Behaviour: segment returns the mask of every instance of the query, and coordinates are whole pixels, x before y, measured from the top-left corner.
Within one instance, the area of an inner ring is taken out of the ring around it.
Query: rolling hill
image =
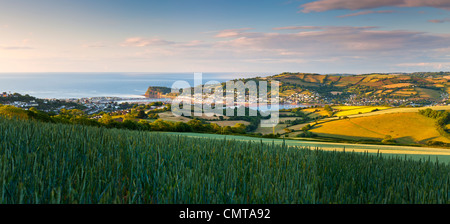
[[[376,74],[344,75],[327,75],[307,73],[283,73],[266,78],[269,80],[275,80],[281,83],[281,91],[280,96],[292,101],[289,97],[297,93],[304,91],[309,91],[319,94],[323,103],[344,103],[357,104],[363,102],[367,102],[363,105],[373,105],[392,104],[398,106],[405,102],[401,100],[408,100],[408,103],[426,105],[445,100],[450,90],[450,80],[447,78],[450,73],[446,72],[436,73],[427,73],[391,74]]]
[[[414,144],[418,143],[423,144],[431,140],[435,141],[450,142],[450,140],[440,135],[435,125],[435,120],[423,116],[417,113],[387,113],[370,116],[364,116],[355,118],[343,119],[326,122],[316,125],[312,132],[324,137],[330,137],[354,140],[358,140],[367,139],[380,141],[388,135],[392,136],[398,143],[407,144]]]

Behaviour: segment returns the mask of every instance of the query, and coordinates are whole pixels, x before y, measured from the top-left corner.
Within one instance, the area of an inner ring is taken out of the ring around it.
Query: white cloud
[[[107,46],[104,43],[100,42],[94,42],[96,43],[92,43],[84,44],[81,46],[84,48],[103,48]]]
[[[450,22],[450,18],[447,18],[443,19],[438,19],[428,20],[428,22],[433,23],[441,23]]]
[[[219,31],[215,36],[215,37],[220,38],[226,38],[239,36],[245,32],[245,31],[253,29],[251,28],[242,28],[240,29],[231,29]]]
[[[357,13],[348,14],[340,16],[337,17],[341,18],[352,17],[356,16],[372,14],[387,14],[394,13],[394,11],[392,10],[381,10],[377,11],[369,10],[364,10],[366,11],[355,12]]]
[[[439,8],[447,10],[450,10],[450,1],[446,0],[320,0],[308,3],[299,6],[303,9],[300,11],[306,13],[313,12],[320,12],[339,9],[359,10],[364,9],[371,9],[390,6],[401,7],[430,7]]]
[[[130,59],[143,61],[147,60],[172,62],[175,66],[192,63],[197,64],[201,62],[220,67],[226,62],[228,66],[232,64],[250,66],[260,69],[288,68],[305,67],[325,68],[342,72],[351,72],[358,68],[365,67],[374,71],[378,71],[382,68],[397,68],[399,64],[427,61],[431,63],[440,60],[449,53],[446,49],[450,48],[450,34],[434,34],[419,32],[396,30],[382,30],[375,26],[357,27],[345,26],[341,27],[329,26],[288,26],[273,28],[274,32],[267,33],[251,31],[247,28],[212,32],[212,37],[220,37],[220,39],[213,39],[209,42],[197,40],[182,42],[176,42],[171,40],[136,38],[130,38],[125,41],[130,46],[148,46],[142,51],[129,55]],[[292,30],[290,33],[276,31]],[[230,67],[222,67],[223,71]],[[274,68],[268,67],[273,64]]]
[[[175,42],[167,41],[159,38],[145,39],[147,38],[137,37],[133,37],[125,40],[122,44],[122,46],[127,46],[142,47],[154,45],[167,45],[172,44]]]
[[[0,46],[0,49],[5,50],[31,50],[35,48],[24,46]]]
[[[396,66],[403,67],[420,67],[421,69],[429,71],[430,70],[450,70],[450,62],[418,62],[416,63],[405,63],[399,64]]]

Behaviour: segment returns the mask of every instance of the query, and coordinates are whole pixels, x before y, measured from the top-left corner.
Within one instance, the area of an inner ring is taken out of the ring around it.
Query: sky
[[[0,0],[0,73],[11,72],[249,72],[276,73],[286,72],[343,73],[408,72],[421,71],[450,71],[450,0],[249,0],[65,0]]]

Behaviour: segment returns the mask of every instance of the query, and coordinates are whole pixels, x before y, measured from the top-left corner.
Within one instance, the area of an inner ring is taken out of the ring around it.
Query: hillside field
[[[450,140],[440,135],[436,128],[434,120],[421,115],[417,113],[389,113],[385,114],[361,117],[337,120],[322,123],[317,125],[312,131],[320,136],[341,138],[346,139],[355,139],[360,140],[362,139],[381,140],[387,135],[392,136],[398,143],[409,144],[419,143],[423,144],[430,140],[446,142],[450,142]]]
[[[369,113],[373,111],[379,111],[388,109],[391,107],[375,106],[337,106],[332,108],[339,111],[335,113],[335,116],[339,117],[342,116],[347,116],[351,115],[360,114]]]

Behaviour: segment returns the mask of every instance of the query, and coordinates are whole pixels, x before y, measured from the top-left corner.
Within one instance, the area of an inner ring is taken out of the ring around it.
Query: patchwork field
[[[446,142],[450,142],[450,140],[440,135],[436,129],[434,120],[423,116],[417,113],[389,113],[391,114],[386,114],[362,117],[338,120],[323,123],[316,126],[312,131],[320,136],[329,137],[334,137],[346,139],[361,139],[382,140],[386,135],[390,135],[399,143],[407,144],[420,143],[425,143],[430,140]]]

